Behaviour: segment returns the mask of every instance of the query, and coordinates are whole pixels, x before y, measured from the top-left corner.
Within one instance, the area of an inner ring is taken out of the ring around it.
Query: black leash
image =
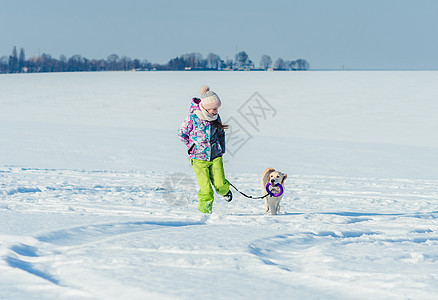
[[[257,197],[249,196],[244,193],[240,191],[231,183],[229,184],[238,192],[242,195],[247,198],[256,199],[262,199],[270,195],[269,194],[269,193],[263,196],[259,197]]]

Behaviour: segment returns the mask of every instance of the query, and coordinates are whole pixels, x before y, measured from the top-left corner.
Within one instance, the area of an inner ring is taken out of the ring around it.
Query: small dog
[[[261,178],[261,183],[262,195],[267,195],[266,186],[269,181],[273,186],[277,184],[281,184],[284,190],[284,183],[287,178],[287,175],[272,168],[268,168],[263,171]],[[265,208],[266,212],[270,212],[271,215],[275,215],[279,213],[280,207],[280,202],[285,192],[283,194],[277,197],[272,196],[270,195],[265,198]],[[277,187],[272,187],[271,190],[274,193],[279,193],[280,189]]]

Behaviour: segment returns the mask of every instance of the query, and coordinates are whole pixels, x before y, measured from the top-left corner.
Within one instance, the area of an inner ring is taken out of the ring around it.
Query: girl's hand
[[[193,149],[195,145],[196,144],[192,144],[190,148],[188,150],[188,155],[190,155],[192,150],[193,150]]]

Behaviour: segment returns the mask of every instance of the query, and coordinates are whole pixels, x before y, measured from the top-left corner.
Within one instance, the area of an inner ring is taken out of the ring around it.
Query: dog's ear
[[[285,180],[287,179],[287,174],[283,174],[283,178],[281,182],[281,185],[283,185]]]
[[[265,178],[270,178],[273,172],[274,174],[275,170],[271,168],[272,169],[268,170],[268,172],[266,174],[267,177]]]

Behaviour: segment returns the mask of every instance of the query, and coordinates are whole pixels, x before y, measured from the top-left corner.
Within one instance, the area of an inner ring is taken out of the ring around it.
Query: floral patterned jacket
[[[197,159],[207,161],[211,161],[212,147],[210,142],[211,134],[211,128],[212,126],[209,121],[203,120],[196,115],[195,110],[199,110],[200,99],[196,98],[193,98],[191,104],[190,111],[190,115],[185,118],[178,131],[178,135],[188,148],[189,149],[188,153],[192,159]],[[213,146],[219,148],[214,150],[219,150],[222,154],[225,153],[225,133],[223,129],[217,128],[217,135],[219,143],[215,143]],[[217,118],[220,122],[220,117]]]

